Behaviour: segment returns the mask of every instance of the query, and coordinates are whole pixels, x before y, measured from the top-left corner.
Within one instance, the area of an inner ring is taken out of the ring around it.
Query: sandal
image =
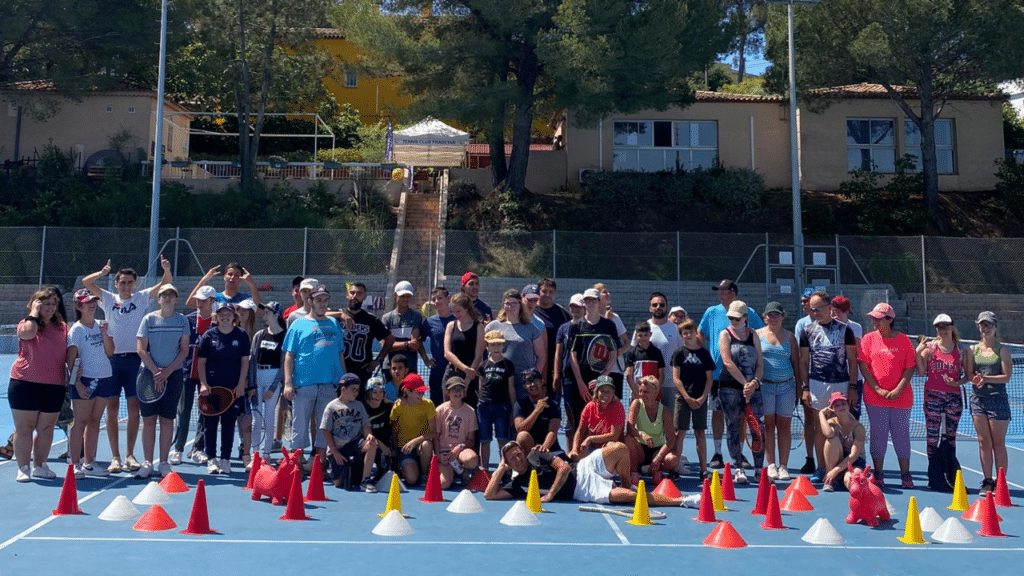
[[[8,444],[0,448],[0,456],[8,460],[12,459],[14,455],[14,451],[12,443],[8,443]]]
[[[901,473],[901,487],[905,489],[914,489],[914,483],[911,475],[908,471],[904,473]]]

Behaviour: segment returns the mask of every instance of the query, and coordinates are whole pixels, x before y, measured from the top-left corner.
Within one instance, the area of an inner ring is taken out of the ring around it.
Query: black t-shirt
[[[617,361],[617,352],[623,345],[613,321],[600,317],[597,323],[592,325],[583,317],[571,324],[568,332],[567,339],[572,353],[578,361],[584,385],[593,380],[604,371],[608,364]],[[574,381],[574,373],[570,368],[566,375],[570,379]]]
[[[250,352],[250,343],[247,333],[236,326],[227,334],[222,333],[214,326],[200,337],[197,349],[197,358],[206,358],[207,385],[229,388],[235,388],[239,383],[241,372],[241,358],[249,356]]]
[[[625,368],[633,367],[636,362],[643,361],[656,361],[658,368],[665,368],[666,365],[664,357],[660,349],[653,344],[649,344],[646,349],[642,348],[638,345],[632,347],[623,354]],[[636,378],[636,373],[633,377]]]
[[[251,361],[258,366],[263,366],[271,368],[281,368],[282,347],[287,330],[282,330],[277,334],[271,334],[268,329],[261,331],[263,337],[259,339],[259,344],[257,349],[252,351],[252,356]]]
[[[537,471],[538,479],[538,486],[542,494],[546,494],[554,482],[557,475],[557,473],[551,462],[556,458],[561,458],[563,462],[569,462],[562,454],[556,455],[550,452],[531,451],[527,456],[527,461],[531,469]],[[518,475],[502,487],[512,495],[515,500],[525,499],[528,489],[531,475],[528,470],[527,473]],[[562,487],[553,499],[557,501],[565,501],[573,499],[576,483],[575,469],[573,469]]]
[[[363,403],[369,419],[372,433],[375,438],[384,445],[391,447],[392,443],[392,430],[390,422],[390,415],[393,404],[383,400],[380,405],[376,408],[371,407],[368,402],[364,401]]]
[[[545,309],[538,306],[534,308],[533,314],[544,323],[544,328],[547,335],[547,358],[546,369],[549,374],[553,373],[553,363],[555,351],[555,345],[558,329],[562,325],[571,321],[571,315],[560,305],[555,304],[550,308]]]
[[[361,309],[353,314],[350,310],[346,311],[354,320],[354,328],[344,330],[345,357],[346,367],[349,371],[368,372],[368,366],[374,358],[373,349],[375,341],[382,341],[390,334],[381,321],[366,310]]]
[[[549,400],[547,406],[538,416],[530,430],[530,434],[537,446],[543,444],[549,432],[551,420],[556,419],[561,420],[561,412],[557,403]],[[535,403],[527,397],[516,400],[513,412],[513,418],[528,418],[533,412],[535,407]],[[562,450],[557,440],[557,432],[556,434],[556,440],[550,448],[550,451],[557,452]]]
[[[479,402],[506,404],[510,403],[508,381],[510,377],[514,378],[515,372],[514,366],[509,359],[503,358],[496,363],[487,358],[480,369],[481,381],[481,389],[479,397]]]
[[[680,379],[684,388],[691,397],[698,398],[703,394],[707,380],[707,371],[714,371],[716,365],[707,349],[702,347],[695,350],[691,350],[683,346],[673,355],[672,365],[679,367]]]

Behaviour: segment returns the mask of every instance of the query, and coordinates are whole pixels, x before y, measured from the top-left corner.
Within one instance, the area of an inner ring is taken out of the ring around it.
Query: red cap
[[[461,285],[465,285],[471,280],[478,277],[477,273],[471,272],[466,272],[461,278]]]
[[[848,298],[842,295],[838,295],[833,297],[831,302],[832,306],[841,311],[845,313],[849,314],[851,309],[851,304]]]
[[[402,389],[415,391],[420,393],[424,393],[428,390],[422,378],[417,373],[410,373],[404,377],[401,383]]]
[[[887,318],[891,319],[895,318],[895,312],[892,306],[884,302],[876,305],[867,315],[870,317],[877,319]]]

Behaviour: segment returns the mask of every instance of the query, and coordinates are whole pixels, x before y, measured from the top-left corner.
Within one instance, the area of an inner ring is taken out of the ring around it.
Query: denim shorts
[[[1006,421],[1011,420],[1011,413],[1007,396],[1002,394],[994,396],[986,396],[980,397],[971,393],[970,400],[970,411],[972,416],[986,416],[989,420]]]
[[[792,378],[780,383],[771,383],[763,381],[761,383],[762,398],[765,415],[777,415],[784,418],[788,418],[792,417],[796,401],[796,396],[795,379]]]
[[[510,424],[511,406],[506,403],[493,403],[480,401],[477,406],[477,415],[479,427],[479,443],[489,443],[496,436],[500,442],[508,441],[511,437]]]
[[[103,378],[99,379],[82,377],[81,381],[86,388],[96,386],[89,398],[85,398],[86,400],[99,399],[107,399],[119,394],[120,390],[115,388],[114,381],[112,377]],[[79,394],[77,386],[73,385],[69,387],[71,400],[84,400]]]

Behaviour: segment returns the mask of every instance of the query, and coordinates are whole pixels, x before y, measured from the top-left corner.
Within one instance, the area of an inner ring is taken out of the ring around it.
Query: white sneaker
[[[682,507],[694,509],[699,509],[701,500],[701,493],[688,495],[683,497],[681,505]]]
[[[748,484],[749,481],[747,476],[742,467],[738,467],[734,473],[734,484]]]
[[[779,465],[777,469],[778,476],[778,480],[783,481],[788,481],[792,479],[789,472],[787,466],[783,465]]]
[[[221,472],[217,459],[212,458],[207,460],[207,469],[209,474],[220,474]]]
[[[23,483],[29,482],[31,480],[30,469],[30,465],[26,464],[18,469],[16,476],[16,481]]]
[[[46,463],[44,463],[33,470],[32,475],[37,478],[49,480],[57,478],[57,475],[53,471],[49,469]]]
[[[767,474],[770,479],[774,480],[778,480],[778,470],[775,464],[772,463],[767,466]]]
[[[224,458],[219,461],[219,466],[221,473],[226,474],[231,474],[231,466],[228,458]]]
[[[182,460],[182,453],[176,450],[172,450],[169,455],[168,462],[174,465],[180,465]]]
[[[149,478],[153,471],[153,466],[150,461],[146,461],[141,464],[138,470],[135,475],[135,478],[140,479],[145,479]]]
[[[158,473],[161,478],[168,476],[172,471],[170,463],[165,461],[160,463],[158,467]]]
[[[99,466],[96,462],[83,464],[83,470],[87,476],[102,477],[107,477],[111,474],[106,468]]]
[[[74,465],[74,479],[79,480],[86,478],[86,473],[83,466],[79,463]]]
[[[194,451],[191,456],[191,462],[198,464],[204,464],[208,462],[207,456],[204,452],[200,451]]]

